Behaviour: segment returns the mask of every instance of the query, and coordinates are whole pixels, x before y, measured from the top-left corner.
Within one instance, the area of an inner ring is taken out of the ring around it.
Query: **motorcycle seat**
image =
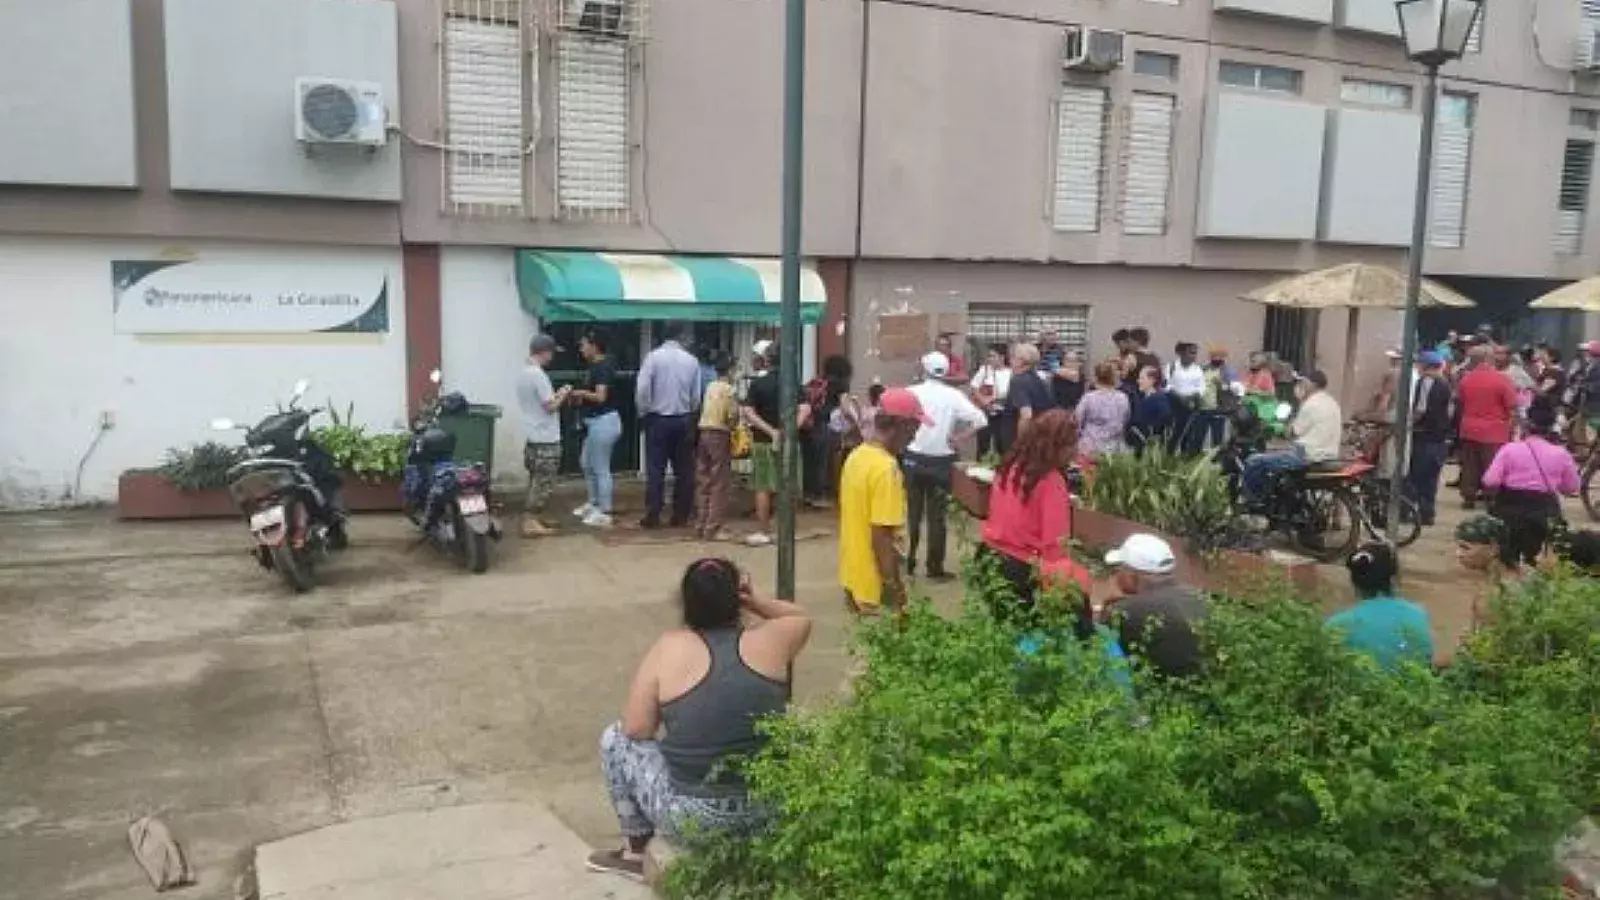
[[[1306,469],[1306,478],[1350,478],[1357,477],[1374,468],[1372,464],[1360,459],[1343,459],[1314,463]]]

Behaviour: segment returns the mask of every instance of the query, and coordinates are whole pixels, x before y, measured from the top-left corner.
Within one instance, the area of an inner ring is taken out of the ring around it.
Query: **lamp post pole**
[[[803,188],[803,161],[806,0],[786,0],[783,113],[781,306],[779,340],[780,366],[779,370],[783,436],[779,451],[780,472],[777,515],[778,521],[776,595],[783,598],[795,597],[796,509],[800,487],[797,415],[800,391],[800,279]]]
[[[1402,364],[1415,372],[1417,344],[1417,320],[1426,240],[1437,103],[1439,63],[1429,63],[1422,105],[1421,137],[1414,204],[1414,216],[1409,254],[1409,267],[1402,327]],[[1403,377],[1395,394],[1394,437],[1395,455],[1386,521],[1391,534],[1399,530],[1402,498],[1410,457],[1413,381]]]

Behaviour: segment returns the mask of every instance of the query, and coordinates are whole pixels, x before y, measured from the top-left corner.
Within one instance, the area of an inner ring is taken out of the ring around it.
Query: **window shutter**
[[[525,138],[523,125],[522,32],[519,23],[450,16],[445,22],[443,62],[445,97],[447,203],[457,212],[521,213],[524,203]]]
[[[1436,134],[1432,192],[1430,203],[1429,246],[1445,248],[1458,248],[1463,246],[1470,171],[1473,97],[1448,94],[1441,98],[1439,121]]]
[[[1464,53],[1475,54],[1481,52],[1482,46],[1482,33],[1486,10],[1480,9],[1479,13],[1473,24],[1464,47]]]
[[[1068,85],[1063,87],[1058,106],[1058,128],[1053,213],[1054,229],[1066,232],[1093,232],[1098,231],[1101,195],[1107,94],[1104,89]]]
[[[1124,234],[1155,235],[1166,233],[1175,107],[1173,96],[1147,93],[1134,93],[1130,109],[1127,158],[1121,212]]]
[[[629,209],[630,178],[628,49],[623,42],[568,34],[561,36],[558,50],[557,197],[562,213],[624,213]]]
[[[1565,147],[1558,202],[1558,224],[1553,246],[1558,254],[1575,255],[1581,251],[1591,183],[1595,144],[1589,141],[1568,140]]]

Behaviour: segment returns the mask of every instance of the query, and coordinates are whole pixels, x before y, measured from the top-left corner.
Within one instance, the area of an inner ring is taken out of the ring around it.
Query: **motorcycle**
[[[1363,528],[1357,487],[1373,466],[1366,461],[1341,461],[1313,464],[1304,468],[1268,471],[1261,496],[1246,504],[1242,497],[1242,477],[1246,459],[1265,450],[1268,435],[1284,426],[1292,410],[1288,404],[1279,404],[1271,411],[1276,429],[1259,418],[1256,405],[1243,406],[1233,415],[1234,437],[1219,451],[1218,461],[1227,476],[1235,505],[1235,529],[1241,532],[1283,533],[1291,544],[1319,562],[1334,562],[1350,555],[1361,537]]]
[[[439,425],[439,416],[465,412],[469,404],[459,392],[438,395],[414,424],[403,477],[403,507],[406,515],[436,549],[453,556],[472,573],[486,572],[490,562],[490,541],[499,542],[503,532],[489,511],[489,485],[484,463],[458,464],[454,459],[456,436]],[[441,373],[435,369],[430,378],[436,386],[441,382]]]
[[[310,385],[303,379],[295,384],[287,409],[281,407],[252,426],[242,426],[227,418],[214,419],[210,425],[217,431],[243,430],[249,457],[227,471],[229,494],[246,518],[255,544],[254,555],[262,567],[277,572],[290,588],[300,594],[315,587],[315,566],[332,552],[347,547],[346,517],[339,499],[340,480],[329,456],[308,435],[309,421],[322,409],[299,409],[298,404]]]

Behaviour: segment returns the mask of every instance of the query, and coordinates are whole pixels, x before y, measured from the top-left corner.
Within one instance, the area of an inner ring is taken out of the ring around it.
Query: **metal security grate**
[[[1124,162],[1123,192],[1120,209],[1123,233],[1135,235],[1160,235],[1167,231],[1169,194],[1171,181],[1173,137],[1175,120],[1175,98],[1167,94],[1134,93],[1127,118],[1126,156]]]
[[[1470,176],[1470,168],[1475,99],[1472,95],[1446,92],[1440,99],[1438,114],[1429,225],[1429,245],[1442,248],[1458,248],[1463,246]]]
[[[524,121],[523,69],[523,5],[521,0],[449,0],[445,12],[442,69],[446,132],[443,157],[447,209],[461,215],[520,215],[525,207],[524,175],[528,161]],[[527,68],[537,85],[537,59]]]
[[[1400,109],[1408,109],[1412,106],[1413,89],[1408,85],[1352,78],[1345,78],[1341,84],[1341,102],[1358,105]]]
[[[1103,179],[1107,100],[1106,89],[1068,85],[1063,87],[1058,106],[1058,126],[1053,213],[1053,225],[1058,232],[1098,232]]]
[[[630,96],[630,57],[627,43],[575,32],[563,32],[558,39],[557,200],[563,217],[626,221],[630,208],[631,179]]]
[[[974,306],[969,308],[967,318],[967,338],[977,352],[994,343],[1012,344],[1021,341],[1036,341],[1042,332],[1054,331],[1063,347],[1084,353],[1088,350],[1089,332],[1089,308],[1086,304],[1036,307]]]
[[[1554,244],[1557,254],[1575,255],[1581,252],[1591,183],[1595,146],[1592,141],[1568,140],[1565,147],[1558,202],[1558,224]]]

